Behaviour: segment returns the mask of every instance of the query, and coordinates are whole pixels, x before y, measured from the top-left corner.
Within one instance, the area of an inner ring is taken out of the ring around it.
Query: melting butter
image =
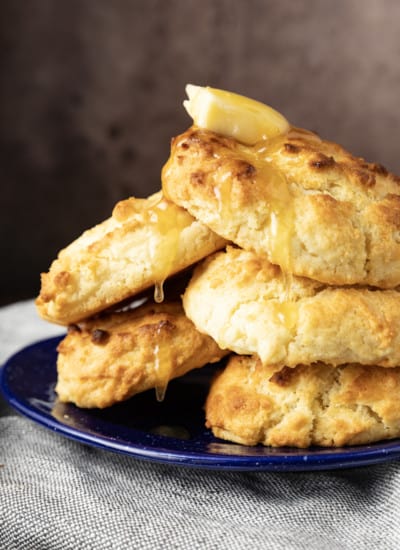
[[[289,123],[283,115],[271,107],[260,102],[238,94],[223,90],[208,87],[204,87],[188,84],[185,89],[189,99],[184,101],[183,105],[194,122],[198,126],[235,139],[242,143],[249,144],[254,144],[263,139],[267,139],[287,132],[289,128]]]

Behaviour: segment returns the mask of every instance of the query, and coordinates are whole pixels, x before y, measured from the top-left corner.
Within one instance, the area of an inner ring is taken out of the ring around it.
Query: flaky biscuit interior
[[[183,296],[183,303],[186,314],[200,331],[210,335],[220,347],[245,355],[258,355],[264,364],[274,364],[293,367],[301,363],[308,364],[319,361],[335,365],[354,363],[392,367],[400,366],[400,293],[394,290],[374,290],[363,288],[331,287],[306,278],[288,277],[277,267],[254,253],[229,246],[226,251],[213,254],[197,266]]]

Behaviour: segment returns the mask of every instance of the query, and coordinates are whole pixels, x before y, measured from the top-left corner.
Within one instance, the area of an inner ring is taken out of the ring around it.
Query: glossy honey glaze
[[[155,274],[154,277],[154,299],[157,303],[161,303],[164,299],[164,292],[163,288],[164,282],[174,271],[174,267],[178,254],[181,235],[185,228],[191,225],[193,220],[189,214],[175,205],[171,209],[171,204],[160,194],[154,202],[150,204],[146,212],[146,222],[153,227],[155,235],[148,242],[149,252]]]
[[[172,377],[173,365],[171,351],[171,347],[168,341],[161,335],[161,331],[158,332],[156,336],[153,350],[154,352],[154,365],[155,387],[156,399],[160,402],[164,400],[168,384]]]

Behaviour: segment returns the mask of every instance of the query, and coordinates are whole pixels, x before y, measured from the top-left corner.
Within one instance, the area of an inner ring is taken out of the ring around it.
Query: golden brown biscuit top
[[[162,180],[165,194],[220,235],[246,249],[253,250],[290,272],[331,284],[369,284],[384,288],[396,286],[400,283],[400,178],[386,171],[381,165],[369,163],[350,154],[337,144],[320,139],[316,134],[292,127],[287,134],[249,146],[206,130],[193,127],[173,140],[170,158],[163,170]]]
[[[60,252],[47,273],[43,273],[41,279],[41,291],[36,303],[40,315],[47,320],[62,324],[69,324],[81,320],[131,297],[155,284],[157,291],[157,299],[162,299],[162,285],[165,279],[191,265],[224,245],[224,241],[186,211],[163,197],[161,191],[146,199],[129,198],[116,204],[110,218],[85,232]]]
[[[375,198],[382,198],[389,193],[400,194],[400,177],[388,172],[382,164],[366,162],[363,158],[354,156],[338,144],[320,138],[316,133],[292,126],[289,132],[268,140],[264,140],[252,145],[246,145],[235,140],[210,131],[193,126],[172,140],[171,157],[175,157],[178,163],[182,162],[189,153],[198,161],[217,160],[216,165],[229,173],[231,178],[237,177],[240,181],[253,178],[256,172],[256,165],[266,162],[276,162],[276,169],[283,169],[289,182],[300,183],[306,189],[310,189],[328,191],[335,195],[338,191],[335,180],[344,176],[351,184],[370,191]],[[200,170],[192,176],[196,183],[201,184],[207,174]],[[249,163],[245,164],[244,157],[248,157]],[[293,172],[294,167],[301,172]],[[324,174],[331,177],[320,178]],[[169,170],[167,165],[163,170]]]
[[[218,360],[226,355],[211,338],[198,332],[191,321],[185,316],[180,301],[158,304],[149,300],[144,304],[135,308],[113,313],[103,313],[91,319],[69,327],[68,334],[58,346],[58,380],[56,390],[61,401],[70,401],[82,407],[107,407],[148,389],[155,388],[157,398],[161,400],[171,379],[178,377],[193,369]]]

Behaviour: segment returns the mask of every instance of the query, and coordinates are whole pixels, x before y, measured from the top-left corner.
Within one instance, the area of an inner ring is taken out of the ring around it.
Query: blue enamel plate
[[[221,470],[276,471],[306,471],[354,467],[374,464],[400,457],[400,439],[375,444],[329,450],[320,448],[301,449],[285,448],[249,447],[226,442],[215,438],[204,426],[204,414],[203,407],[210,379],[216,366],[196,370],[177,380],[170,382],[164,402],[157,402],[154,390],[137,395],[125,402],[103,410],[95,409],[80,409],[71,404],[58,403],[54,390],[56,379],[56,349],[61,337],[41,341],[23,349],[9,359],[0,370],[0,386],[6,400],[18,411],[32,420],[71,439],[106,450],[130,455],[135,458],[183,466]]]

